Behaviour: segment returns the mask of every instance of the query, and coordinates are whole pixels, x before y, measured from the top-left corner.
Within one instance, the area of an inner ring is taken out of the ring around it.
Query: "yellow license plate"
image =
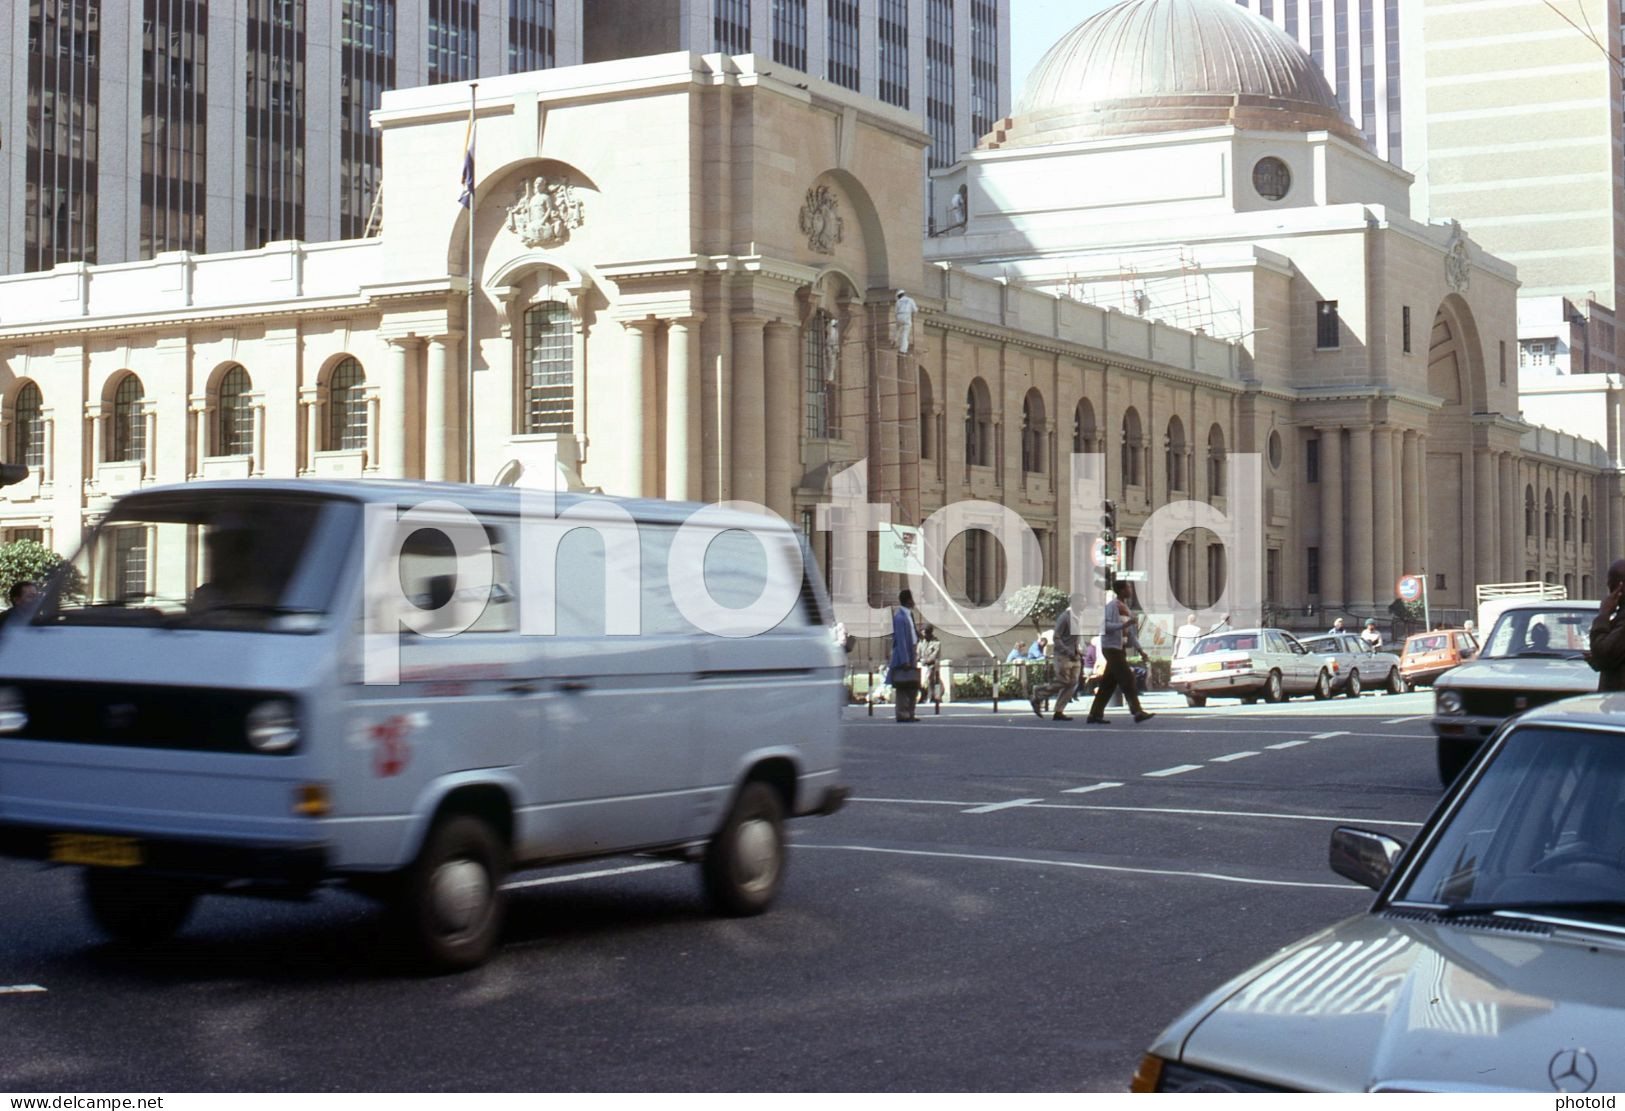
[[[72,833],[56,833],[51,836],[48,860],[55,863],[105,867],[129,868],[140,866],[144,861],[139,839],[125,837]]]
[[[1216,661],[1200,664],[1196,670],[1200,672],[1213,672],[1222,670],[1223,666],[1222,663]]]

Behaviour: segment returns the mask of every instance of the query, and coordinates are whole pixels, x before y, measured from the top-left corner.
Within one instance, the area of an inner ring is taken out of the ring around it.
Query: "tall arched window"
[[[986,384],[981,378],[975,378],[969,386],[966,397],[965,430],[965,453],[967,465],[978,466],[991,466],[992,448],[991,400]]]
[[[1167,483],[1169,491],[1184,491],[1186,487],[1185,465],[1187,450],[1183,423],[1177,415],[1169,420],[1165,441]]]
[[[327,450],[361,450],[367,447],[368,431],[368,418],[364,372],[358,361],[352,357],[346,357],[333,368],[329,380],[327,394]]]
[[[126,462],[143,460],[146,447],[146,431],[143,401],[144,393],[140,379],[133,373],[125,373],[114,392],[111,434],[108,438],[106,453],[108,462]]]
[[[1208,497],[1215,498],[1224,496],[1226,485],[1226,461],[1227,457],[1225,437],[1223,429],[1217,422],[1210,427],[1208,439],[1207,469],[1208,473]]]
[[[1543,537],[1547,540],[1554,540],[1556,533],[1556,517],[1555,500],[1552,490],[1548,487],[1544,497],[1544,522]]]
[[[1525,531],[1527,539],[1537,537],[1537,507],[1535,494],[1531,484],[1525,488]]]
[[[1141,464],[1141,458],[1143,454],[1143,430],[1137,410],[1131,407],[1126,412],[1122,423],[1121,466],[1122,483],[1125,487],[1142,485],[1143,479]]]
[[[30,468],[42,467],[44,462],[44,429],[42,396],[38,386],[32,382],[27,382],[17,392],[13,410],[13,439],[11,461],[22,464]]]
[[[252,454],[254,448],[253,413],[249,396],[251,381],[247,372],[240,364],[227,369],[218,386],[216,438],[217,454],[223,456]]]
[[[1091,403],[1086,397],[1079,400],[1075,408],[1073,434],[1073,452],[1081,454],[1096,452],[1098,443],[1098,431],[1095,414]]]
[[[1574,541],[1574,512],[1572,495],[1566,492],[1563,497],[1562,539],[1566,543]]]
[[[1591,539],[1591,510],[1588,496],[1582,496],[1580,515],[1580,540],[1582,544],[1589,543]],[[1591,596],[1587,593],[1587,597]]]
[[[818,310],[811,314],[804,329],[804,387],[806,411],[806,433],[809,438],[830,438],[837,434],[835,401],[839,377],[840,334],[838,322],[828,311]]]
[[[525,313],[525,359],[526,373],[524,399],[525,431],[530,434],[567,433],[573,431],[574,387],[574,334],[568,307],[563,302],[549,301],[530,307]]]
[[[1028,391],[1023,400],[1022,425],[1022,473],[1040,474],[1044,472],[1045,440],[1046,436],[1045,427],[1046,420],[1044,403],[1040,392],[1035,388]]]
[[[937,448],[934,424],[934,396],[929,375],[922,367],[919,372],[919,385],[918,389],[919,403],[919,454],[922,459],[935,459],[937,452]]]

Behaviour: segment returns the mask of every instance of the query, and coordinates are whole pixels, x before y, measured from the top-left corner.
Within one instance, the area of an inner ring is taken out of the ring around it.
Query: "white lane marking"
[[[0,995],[15,994],[46,993],[47,989],[41,985],[33,984],[17,984],[19,985],[0,986]]]
[[[1309,744],[1308,740],[1297,740],[1272,744],[1265,747],[1271,750],[1282,750]]]
[[[1352,884],[1323,883],[1264,879],[1210,872],[1132,867],[998,855],[903,849],[855,845],[821,845],[797,843],[795,849],[814,849],[1003,863],[1012,863],[1129,874],[1207,879],[1243,885],[1340,890],[1365,893],[1365,888]]]
[[[975,806],[963,812],[969,814],[984,814],[1007,809],[1021,807],[1041,802],[1042,798],[1021,798],[1002,802]]]
[[[1184,764],[1151,772],[1143,773],[1143,777],[1165,777],[1182,774],[1195,770],[1199,770],[1202,765],[1192,764]]]
[[[1204,809],[1038,802],[1029,804],[1028,809],[1052,809],[1130,813],[1167,814],[1218,817],[1255,818],[1420,828],[1421,822],[1377,819],[1365,816],[1329,816],[1294,813],[1237,811]],[[978,804],[944,800],[851,798],[848,802],[876,802],[897,804],[964,807]]]
[[[1259,751],[1251,750],[1244,750],[1213,758],[1210,762],[1215,763],[1224,763],[1231,762],[1260,755]]]
[[[1125,786],[1123,782],[1103,782],[1095,784],[1067,789],[1062,793],[1085,794]]]
[[[984,805],[978,802],[946,800],[927,800],[883,797],[850,797],[849,802],[931,805],[959,807],[963,808]]]
[[[1351,735],[1348,731],[1332,731],[1313,735],[1308,739],[1313,740],[1322,740]]]
[[[1382,720],[1382,724],[1399,724],[1422,720],[1427,720],[1431,715],[1426,714],[1416,715]]]
[[[503,885],[503,889],[512,890],[579,881],[633,873],[677,866],[685,862],[679,861],[656,861],[646,863],[558,876],[548,876],[529,880],[513,881]]]

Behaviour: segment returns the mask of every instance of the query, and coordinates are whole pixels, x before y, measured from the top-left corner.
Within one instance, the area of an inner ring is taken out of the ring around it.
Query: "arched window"
[[[1023,401],[1022,426],[1022,473],[1040,474],[1044,472],[1045,440],[1045,409],[1041,393],[1035,388],[1028,391]]]
[[[1580,540],[1582,544],[1589,543],[1591,539],[1591,510],[1588,496],[1582,496],[1580,515]],[[1590,597],[1589,591],[1585,596]]]
[[[114,394],[111,432],[106,446],[107,462],[141,461],[145,456],[146,432],[142,385],[135,373],[126,373],[119,383]]]
[[[1536,498],[1532,485],[1526,486],[1525,499],[1525,531],[1527,539],[1537,537],[1537,513]],[[1533,581],[1532,578],[1525,581]]]
[[[1122,423],[1121,468],[1122,482],[1124,486],[1141,486],[1143,481],[1141,462],[1144,447],[1142,426],[1137,410],[1131,407],[1126,412]]]
[[[1073,453],[1093,453],[1098,450],[1098,431],[1095,414],[1092,404],[1086,397],[1079,400],[1075,409],[1073,435]]]
[[[1207,461],[1208,483],[1208,497],[1215,498],[1224,496],[1227,481],[1226,466],[1227,455],[1223,428],[1217,422],[1210,427],[1208,439],[1208,456]]]
[[[1552,491],[1549,487],[1545,494],[1544,500],[1543,537],[1547,540],[1554,540],[1556,533],[1556,513],[1554,496]]]
[[[563,302],[547,301],[527,309],[524,316],[525,330],[525,364],[526,370],[524,400],[525,430],[528,434],[567,433],[573,431],[574,387],[574,334],[568,307]]]
[[[11,461],[31,468],[42,467],[44,462],[44,428],[42,396],[38,385],[28,381],[17,392],[13,409],[13,438]]]
[[[1174,416],[1169,421],[1165,438],[1165,455],[1167,479],[1168,491],[1184,491],[1186,487],[1186,461],[1187,449],[1183,424],[1178,416]]]
[[[228,369],[220,380],[218,388],[216,438],[217,454],[223,456],[252,454],[254,448],[253,414],[249,396],[251,381],[249,375],[240,364]]]
[[[1564,542],[1568,543],[1574,541],[1574,512],[1572,494],[1564,493],[1563,500],[1562,537]]]
[[[965,420],[965,453],[967,465],[976,466],[991,466],[993,446],[992,441],[991,401],[987,386],[981,378],[975,378],[967,389]]]
[[[919,372],[919,454],[922,459],[935,459],[937,452],[934,413],[934,396],[929,375],[922,367]]]
[[[368,418],[364,372],[358,361],[352,357],[346,357],[333,368],[329,378],[327,394],[327,450],[361,450],[366,448],[368,437]]]

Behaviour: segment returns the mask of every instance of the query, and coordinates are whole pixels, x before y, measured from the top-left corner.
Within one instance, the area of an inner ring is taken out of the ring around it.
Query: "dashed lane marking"
[[[512,890],[573,882],[653,870],[677,866],[684,862],[678,861],[655,861],[628,866],[555,876],[547,876],[534,879],[508,882],[502,886],[506,890]]]
[[[1388,820],[1365,816],[1335,816],[1295,813],[1238,811],[1206,809],[1071,803],[1049,803],[1040,801],[1026,804],[1025,809],[1042,810],[1096,811],[1100,812],[1186,815],[1193,816],[1306,821],[1311,822],[1419,828],[1422,823],[1414,821]],[[960,801],[894,798],[852,798],[847,801],[907,805],[944,806],[961,808],[987,805]]]
[[[1226,763],[1244,759],[1260,755],[1259,751],[1251,750],[1245,750],[1213,758],[1210,762],[1215,763]]]
[[[795,843],[796,850],[806,849],[977,861],[993,863],[1010,863],[1126,874],[1205,879],[1241,885],[1325,889],[1369,893],[1365,888],[1352,884],[1278,880],[1210,872],[1146,868],[999,855],[891,848],[856,845]]]
[[[1062,793],[1073,794],[1083,794],[1097,792],[1103,790],[1121,787],[1126,785],[1122,782],[1104,782],[1067,789]]]
[[[16,984],[18,985],[0,986],[0,995],[44,993],[48,990],[41,985],[33,984]]]
[[[1330,739],[1342,736],[1348,736],[1353,734],[1347,731],[1332,731],[1313,735],[1308,739],[1313,740],[1321,740]]]
[[[972,814],[984,814],[1002,810],[1026,806],[1043,801],[1041,798],[1023,798],[997,803],[987,804],[966,809],[963,813]]]
[[[1143,773],[1143,777],[1153,777],[1157,778],[1177,775],[1200,769],[1202,765],[1194,764],[1184,764],[1151,772]]]
[[[1427,714],[1423,714],[1382,720],[1382,724],[1392,725],[1406,723],[1427,719],[1431,716]]]
[[[1288,741],[1269,745],[1265,748],[1272,750],[1283,750],[1305,745],[1311,743],[1306,740],[1299,739],[1299,740]]]

